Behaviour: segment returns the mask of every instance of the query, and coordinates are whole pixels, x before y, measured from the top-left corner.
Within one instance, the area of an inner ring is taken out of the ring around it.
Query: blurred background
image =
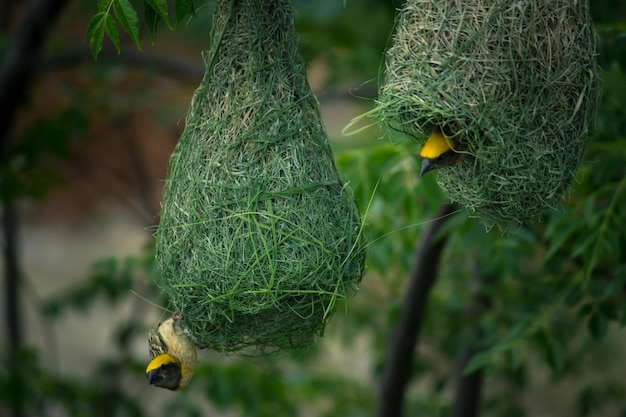
[[[172,31],[162,26],[154,38],[141,26],[141,51],[122,33],[119,55],[108,39],[96,61],[83,39],[97,2],[1,0],[0,7],[0,190],[2,201],[2,279],[0,327],[0,416],[372,416],[376,413],[385,359],[420,237],[445,199],[431,175],[419,179],[418,146],[408,138],[391,137],[366,116],[351,122],[374,107],[383,60],[400,0],[295,0],[296,27],[311,86],[317,95],[340,173],[354,190],[369,232],[368,270],[359,293],[340,305],[323,338],[312,348],[268,358],[230,357],[202,350],[200,368],[191,386],[178,393],[147,386],[147,330],[166,317],[166,303],[155,286],[154,238],[168,157],[182,132],[190,99],[204,72],[201,52],[208,49],[213,2],[195,3],[196,16],[185,19]],[[405,415],[446,416],[454,410],[458,354],[471,342],[483,386],[479,411],[482,416],[626,416],[626,353],[626,130],[626,4],[619,0],[593,0],[591,9],[598,34],[598,57],[602,90],[597,122],[573,187],[560,210],[547,213],[541,223],[506,232],[486,229],[460,209],[439,232],[448,236],[413,359],[405,364],[412,372],[404,403]],[[472,307],[478,294],[489,301],[477,313]],[[16,61],[23,67],[9,78]]]

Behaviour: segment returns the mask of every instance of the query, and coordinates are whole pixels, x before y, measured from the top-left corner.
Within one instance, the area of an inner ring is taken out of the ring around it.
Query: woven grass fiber
[[[455,131],[454,139],[459,142],[459,150],[467,154],[460,162],[450,167],[435,171],[436,178],[451,200],[465,206],[470,216],[479,217],[488,226],[496,224],[502,227],[539,220],[546,209],[558,207],[577,170],[590,125],[594,120],[597,97],[597,77],[595,63],[595,37],[587,0],[409,0],[400,12],[392,45],[388,52],[377,112],[384,126],[403,132],[423,143],[435,125],[446,125]]]
[[[290,0],[237,0],[217,2],[205,75],[192,100],[184,131],[170,159],[157,238],[157,260],[162,273],[161,287],[169,298],[173,308],[181,313],[188,331],[198,343],[221,352],[235,352],[253,355],[307,346],[322,334],[338,300],[355,291],[364,273],[365,248],[359,212],[350,189],[339,176],[320,116],[317,101],[309,86],[297,46]]]

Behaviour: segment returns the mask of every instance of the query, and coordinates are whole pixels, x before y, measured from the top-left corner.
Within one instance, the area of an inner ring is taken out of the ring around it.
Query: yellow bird
[[[196,368],[197,360],[197,351],[192,340],[184,331],[181,324],[182,316],[175,312],[172,317],[162,323],[155,329],[151,329],[148,337],[151,360],[146,369],[146,374],[149,384],[172,390],[179,390],[188,385]]]
[[[431,135],[427,140],[420,152],[420,157],[422,161],[421,166],[420,175],[422,176],[427,172],[436,169],[448,167],[459,161],[465,154],[460,151],[460,146],[454,138],[454,134],[449,127],[445,126],[443,128],[435,127]]]

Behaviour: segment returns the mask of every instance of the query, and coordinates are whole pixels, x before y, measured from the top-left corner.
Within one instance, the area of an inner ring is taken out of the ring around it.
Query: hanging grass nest
[[[576,172],[590,125],[594,119],[597,98],[595,56],[595,37],[587,1],[559,0],[504,0],[500,1],[408,0],[399,16],[393,43],[388,52],[384,78],[377,112],[384,123],[423,142],[435,126],[443,125],[454,131],[454,139],[466,156],[453,166],[435,171],[438,182],[452,200],[466,207],[470,215],[481,218],[486,224],[504,226],[538,220],[546,208],[557,208]]]
[[[351,191],[338,174],[320,116],[317,102],[309,86],[297,46],[290,0],[237,0],[217,2],[205,76],[192,101],[184,131],[170,159],[157,238],[157,260],[162,273],[161,287],[169,298],[174,309],[182,314],[188,331],[198,343],[219,351],[259,354],[280,349],[305,347],[320,336],[338,301],[356,289],[364,273],[365,248],[359,213]]]

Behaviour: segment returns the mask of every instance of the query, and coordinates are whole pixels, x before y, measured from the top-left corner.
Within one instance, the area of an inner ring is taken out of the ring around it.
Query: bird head
[[[444,168],[454,164],[462,158],[464,154],[458,151],[459,146],[452,133],[445,126],[442,133],[442,128],[435,127],[431,135],[427,140],[420,152],[420,157],[422,161],[421,166],[420,175],[422,176],[427,172],[435,169]]]
[[[186,366],[180,362],[177,358],[169,354],[165,353],[157,356],[150,361],[146,369],[146,374],[149,384],[155,386],[172,390],[179,390],[185,387],[181,385],[181,381],[187,372]]]

